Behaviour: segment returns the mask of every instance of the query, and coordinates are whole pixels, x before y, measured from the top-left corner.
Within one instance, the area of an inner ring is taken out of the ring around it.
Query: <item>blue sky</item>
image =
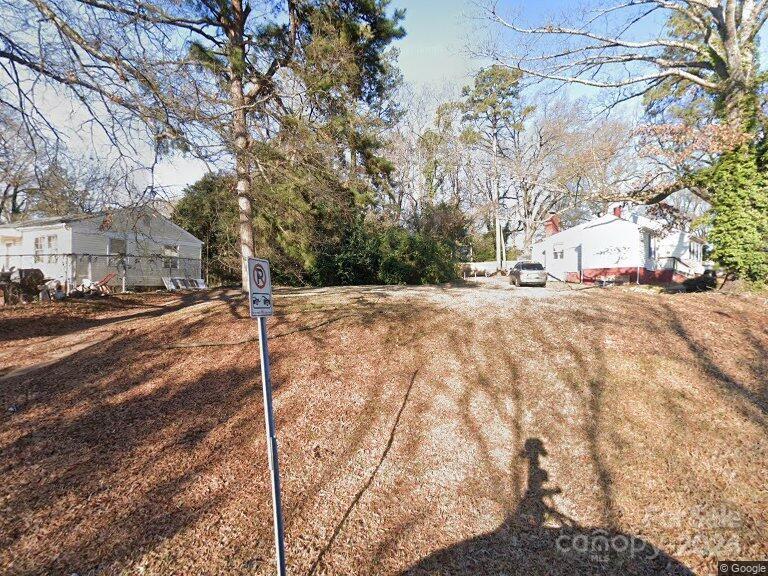
[[[406,8],[405,28],[408,35],[395,44],[401,52],[399,62],[405,81],[417,87],[426,86],[437,88],[460,86],[469,83],[473,72],[487,63],[472,56],[471,51],[490,34],[498,31],[498,27],[493,25],[480,15],[478,4],[483,4],[485,0],[392,0],[392,8]],[[529,22],[539,22],[551,15],[557,15],[568,9],[571,3],[567,0],[512,0],[499,2],[501,13],[522,13]]]
[[[430,86],[438,88],[453,84],[465,84],[469,81],[472,71],[480,67],[480,62],[475,61],[467,54],[467,46],[470,41],[466,19],[473,11],[473,7],[465,0],[394,0],[393,7],[406,8],[405,28],[408,35],[396,44],[400,52],[399,62],[405,81],[416,86]]]

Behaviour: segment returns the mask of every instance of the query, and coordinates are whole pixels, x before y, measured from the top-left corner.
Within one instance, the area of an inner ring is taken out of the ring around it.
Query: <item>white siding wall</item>
[[[660,238],[657,241],[658,257],[675,257],[688,260],[688,243],[689,235],[684,232],[676,232]]]
[[[18,267],[18,258],[22,252],[22,238],[16,230],[4,229],[0,231],[0,269],[7,271],[13,266]]]
[[[582,264],[584,269],[610,268],[632,268],[644,265],[641,250],[641,238],[638,226],[628,221],[615,217],[610,220],[594,226],[589,226],[584,230],[583,255],[583,260]]]
[[[104,233],[98,231],[98,224],[94,227],[91,220],[70,223],[72,234],[73,274],[71,281],[76,285],[82,284],[83,279],[89,278],[94,281],[100,280],[113,270],[109,265],[108,259],[103,256],[107,254],[107,238]],[[115,280],[112,285],[118,284]]]
[[[565,274],[569,271],[575,271],[578,261],[578,250],[581,244],[581,239],[576,229],[567,229],[553,236],[544,238],[541,242],[532,245],[532,259],[544,265],[548,272],[559,279],[565,279]],[[555,251],[563,253],[563,258],[555,257]]]
[[[551,237],[546,238],[540,243],[534,244],[532,248],[532,259],[543,264],[549,273],[559,279],[565,279],[565,274],[569,271],[576,271],[578,263],[578,253],[580,249],[580,239],[575,232],[570,229],[561,232]]]
[[[652,238],[655,254],[655,259],[647,259],[642,227],[634,222],[608,215],[597,219],[589,223],[565,230],[533,245],[532,254],[534,260],[542,263],[553,276],[564,279],[569,272],[579,272],[579,248],[581,252],[581,270],[609,268],[633,268],[642,267],[652,270],[673,265],[667,258],[676,257],[683,261],[687,266],[678,263],[676,267],[679,271],[693,273],[702,273],[704,268],[700,257],[692,258],[690,254],[690,233],[678,231],[665,236]],[[555,258],[555,252],[562,252],[564,258]]]
[[[631,222],[612,216],[605,216],[587,224],[568,229],[545,239],[541,242],[534,244],[532,251],[533,260],[543,263],[551,275],[564,280],[568,272],[579,273],[579,255],[581,260],[581,269],[644,266],[639,227]],[[562,252],[563,258],[555,258],[555,251]]]
[[[39,227],[22,227],[15,230],[21,234],[21,238],[16,238],[12,247],[8,250],[6,244],[12,241],[10,236],[3,236],[3,231],[0,231],[0,240],[3,244],[1,248],[2,252],[2,266],[5,270],[11,267],[22,268],[39,268],[46,277],[64,281],[69,273],[70,259],[64,255],[70,251],[71,241],[71,231],[62,224],[53,224]],[[42,253],[37,259],[35,256],[35,241],[38,237],[42,239]],[[49,242],[49,238],[56,238],[51,245]]]
[[[690,251],[691,237],[689,233],[685,232],[675,232],[657,240],[657,258],[662,259],[670,257],[674,257],[679,259],[689,268],[684,267],[677,267],[683,271],[688,269],[692,272],[697,274],[702,273],[704,269],[701,256],[701,250],[697,257],[692,257]]]
[[[79,285],[85,277],[97,281],[114,271],[118,274],[109,284],[120,286],[125,275],[126,286],[163,286],[162,276],[201,277],[201,242],[159,215],[126,211],[114,213],[110,222],[106,222],[102,216],[62,223],[14,228],[0,228],[0,268],[39,268],[47,278],[53,278],[67,283],[69,288]],[[127,267],[121,266],[122,259],[109,256],[109,238],[125,239],[126,243]],[[178,267],[170,270],[163,265],[169,261],[162,257],[166,245],[174,247],[178,252]],[[39,237],[43,238],[43,256],[35,262],[35,239]],[[55,238],[53,250],[48,248],[48,237]]]
[[[119,274],[111,283],[119,286],[125,273],[126,286],[163,286],[162,276],[201,277],[201,243],[189,234],[161,217],[152,215],[140,215],[133,217],[130,213],[125,217],[115,216],[110,226],[103,230],[103,217],[72,223],[73,233],[73,253],[79,254],[77,268],[77,283],[87,276],[88,259],[86,255],[91,255],[92,280],[99,280],[114,270]],[[109,237],[125,240],[128,257],[125,261],[127,266],[124,270],[120,265],[120,259],[108,256]],[[178,268],[166,268],[165,264],[175,259],[166,260],[162,256],[166,245],[175,247],[178,251]]]

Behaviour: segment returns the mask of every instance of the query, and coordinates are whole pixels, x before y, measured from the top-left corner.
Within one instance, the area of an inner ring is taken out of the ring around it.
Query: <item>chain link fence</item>
[[[86,279],[95,283],[108,278],[107,285],[114,289],[126,290],[169,287],[168,280],[175,278],[189,281],[201,279],[201,259],[158,254],[136,255],[39,253],[32,254],[4,254],[0,263],[4,272],[13,269],[39,269],[47,280],[55,280],[60,282],[65,292],[71,292]],[[192,288],[194,282],[172,282],[170,287],[184,287],[186,283]]]

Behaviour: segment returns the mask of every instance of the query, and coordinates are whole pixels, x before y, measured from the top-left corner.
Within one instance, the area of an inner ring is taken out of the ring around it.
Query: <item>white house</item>
[[[97,281],[115,271],[115,276],[109,283],[114,286],[123,285],[128,288],[164,286],[163,278],[174,277],[196,279],[201,278],[201,241],[154,210],[144,209],[119,209],[105,213],[45,218],[0,225],[0,266],[4,271],[12,268],[39,268],[47,278],[60,280],[66,290],[71,290],[86,278]]]
[[[532,246],[532,259],[542,263],[551,275],[562,280],[574,282],[593,282],[602,278],[623,277],[631,282],[648,283],[665,283],[682,280],[687,277],[704,272],[703,251],[704,241],[683,230],[666,231],[661,222],[646,217],[638,210],[623,214],[618,206],[612,213],[564,230],[560,230],[559,219],[553,215],[545,226],[546,236]]]

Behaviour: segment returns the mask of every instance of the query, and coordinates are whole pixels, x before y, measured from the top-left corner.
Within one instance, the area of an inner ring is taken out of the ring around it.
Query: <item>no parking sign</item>
[[[272,300],[272,288],[269,264],[267,260],[252,258],[248,258],[250,306],[250,316],[254,318],[273,315],[274,311]]]
[[[273,407],[266,318],[274,313],[272,297],[272,288],[269,263],[266,259],[248,258],[248,276],[250,317],[258,319],[263,399],[266,429],[268,457],[272,483],[273,514],[276,554],[277,576],[284,576],[286,572],[283,519],[281,502],[280,477],[278,459],[278,445],[275,426]]]

